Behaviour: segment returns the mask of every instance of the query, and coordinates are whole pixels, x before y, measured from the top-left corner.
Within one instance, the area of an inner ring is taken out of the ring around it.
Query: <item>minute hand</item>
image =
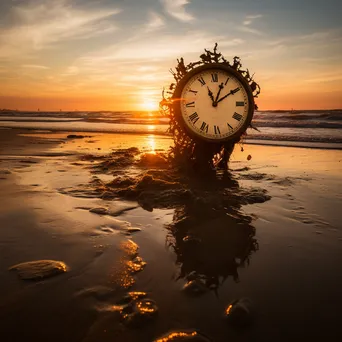
[[[223,100],[230,95],[232,95],[239,91],[241,89],[239,88],[239,87],[232,90],[227,94],[215,102],[217,103]]]

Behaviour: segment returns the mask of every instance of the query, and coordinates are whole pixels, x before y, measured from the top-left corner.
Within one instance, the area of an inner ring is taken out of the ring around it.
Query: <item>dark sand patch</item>
[[[21,263],[13,266],[8,269],[11,270],[15,270],[18,274],[21,279],[26,280],[40,280],[54,276],[60,274],[67,272],[67,268],[66,264],[60,261],[50,260],[37,260],[39,261],[34,261]]]

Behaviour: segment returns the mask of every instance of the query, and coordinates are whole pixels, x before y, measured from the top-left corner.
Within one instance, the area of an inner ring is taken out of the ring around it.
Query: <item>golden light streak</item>
[[[148,144],[150,149],[149,153],[154,154],[156,154],[155,147],[156,149],[156,144],[155,139],[153,135],[149,135],[148,138]]]

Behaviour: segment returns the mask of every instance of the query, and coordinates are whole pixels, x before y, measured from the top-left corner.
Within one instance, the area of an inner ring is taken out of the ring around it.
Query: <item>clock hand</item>
[[[208,94],[211,99],[213,104],[214,104],[215,101],[214,100],[212,91],[210,90],[208,86],[207,85],[208,93]]]
[[[221,91],[224,87],[223,82],[219,85],[219,90],[216,96],[214,103],[217,104],[218,99]]]
[[[217,101],[215,102],[218,103],[230,95],[232,95],[239,91],[240,90],[239,86],[238,88],[236,88],[232,90],[227,94],[221,98]]]

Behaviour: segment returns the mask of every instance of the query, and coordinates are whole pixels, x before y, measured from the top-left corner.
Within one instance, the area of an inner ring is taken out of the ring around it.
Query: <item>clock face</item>
[[[197,138],[213,141],[223,141],[238,137],[245,131],[252,118],[254,107],[253,98],[248,86],[242,77],[236,72],[228,67],[218,67],[207,65],[191,73],[185,81],[180,94],[180,115],[187,131]]]

